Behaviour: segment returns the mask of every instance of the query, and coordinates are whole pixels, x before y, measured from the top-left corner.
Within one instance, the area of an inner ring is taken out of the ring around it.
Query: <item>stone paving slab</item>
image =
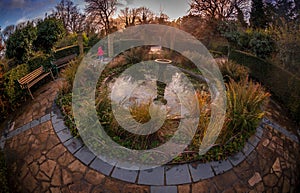
[[[246,157],[245,156],[242,152],[238,152],[238,153],[232,156],[230,156],[228,160],[230,161],[233,166],[235,166],[239,164],[243,161],[244,161]]]
[[[150,185],[164,185],[164,167],[159,167],[155,168],[146,170],[141,170],[139,174],[138,181],[139,184]]]
[[[51,118],[51,117],[50,113],[49,113],[45,115],[40,118],[40,122],[43,123],[50,120]]]
[[[54,130],[57,132],[59,132],[65,129],[67,129],[66,125],[65,125],[63,120],[61,119],[54,119],[57,120],[55,123],[52,122]],[[53,121],[53,116],[52,119]]]
[[[252,136],[248,139],[248,141],[253,147],[256,147],[260,141],[260,137],[259,139],[256,135],[254,135]]]
[[[134,170],[128,170],[116,167],[115,167],[112,173],[111,177],[121,180],[132,183],[136,182],[138,174],[138,171]]]
[[[260,125],[259,127],[257,127],[255,135],[259,138],[261,139],[263,134],[263,129]]]
[[[61,142],[63,143],[72,138],[73,138],[73,137],[69,129],[67,128],[66,128],[62,130],[58,132],[57,131],[57,135]]]
[[[246,156],[247,156],[256,148],[252,145],[250,144],[252,143],[246,142],[244,148],[243,147],[242,151],[245,155]]]
[[[217,175],[221,174],[233,168],[232,164],[227,160],[223,160],[221,161],[216,161],[210,162],[210,164],[216,176]]]
[[[182,164],[184,165],[169,166],[165,167],[166,183],[166,185],[176,185],[180,184],[191,183],[191,177],[189,171],[188,165],[186,164]]]
[[[177,187],[175,186],[151,186],[151,193],[177,193]]]
[[[69,151],[69,152],[73,154],[79,150],[79,149],[83,147],[83,143],[81,139],[77,138],[72,138],[70,139],[65,142],[64,141],[64,145]]]
[[[89,147],[84,146],[80,149],[74,154],[75,156],[76,157],[82,162],[86,165],[88,165],[97,157],[87,148]]]
[[[207,179],[212,177],[215,176],[215,175],[212,169],[210,164],[208,163],[192,163],[188,165],[191,173],[191,175],[193,182],[198,182],[198,181]]]
[[[100,173],[107,175],[108,177],[111,173],[114,167],[114,166],[111,165],[105,162],[98,158],[96,158],[90,165],[91,168],[96,170],[97,171],[102,172]]]

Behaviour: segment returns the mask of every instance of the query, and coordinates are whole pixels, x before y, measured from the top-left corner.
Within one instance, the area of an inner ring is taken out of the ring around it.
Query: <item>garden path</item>
[[[5,150],[9,174],[9,184],[13,192],[92,192],[115,193],[121,192],[154,193],[165,193],[232,192],[299,192],[300,147],[297,136],[270,121],[265,119],[255,145],[251,146],[251,151],[244,150],[240,156],[242,160],[237,164],[231,161],[231,168],[225,172],[218,173],[218,168],[209,165],[212,172],[212,177],[208,177],[196,179],[198,175],[191,167],[187,167],[188,176],[183,176],[180,167],[175,166],[175,170],[163,171],[163,180],[162,185],[153,184],[141,185],[140,180],[143,172],[138,172],[133,181],[128,183],[130,176],[114,167],[107,173],[101,168],[102,173],[92,167],[92,161],[87,162],[81,157],[76,155],[64,142],[63,137],[57,130],[63,129],[54,120],[58,118],[53,109],[53,102],[63,81],[59,79],[46,84],[33,94],[37,97],[26,104],[1,138],[0,144]],[[172,179],[175,183],[169,183]]]

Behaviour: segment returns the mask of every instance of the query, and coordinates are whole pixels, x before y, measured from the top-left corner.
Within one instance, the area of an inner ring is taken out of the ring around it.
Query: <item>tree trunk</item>
[[[83,42],[83,36],[82,32],[78,32],[78,37],[77,37],[79,49],[80,55],[81,57],[84,53]]]

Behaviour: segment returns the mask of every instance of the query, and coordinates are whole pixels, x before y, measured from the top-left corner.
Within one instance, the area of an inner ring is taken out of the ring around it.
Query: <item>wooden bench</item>
[[[69,62],[77,57],[77,54],[74,54],[64,57],[52,62],[52,65],[54,65],[56,69],[62,68],[62,67],[66,66]]]
[[[22,89],[26,89],[27,88],[32,99],[34,99],[34,98],[30,90],[31,87],[44,78],[50,74],[53,80],[54,80],[54,77],[51,70],[49,72],[45,72],[43,68],[43,66],[40,67],[24,76],[25,77],[20,78],[18,81]]]

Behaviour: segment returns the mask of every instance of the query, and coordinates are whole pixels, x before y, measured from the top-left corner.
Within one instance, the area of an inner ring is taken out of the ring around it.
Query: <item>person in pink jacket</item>
[[[98,47],[98,53],[97,51],[98,56],[98,59],[101,61],[103,61],[103,58],[104,52],[101,46]]]

